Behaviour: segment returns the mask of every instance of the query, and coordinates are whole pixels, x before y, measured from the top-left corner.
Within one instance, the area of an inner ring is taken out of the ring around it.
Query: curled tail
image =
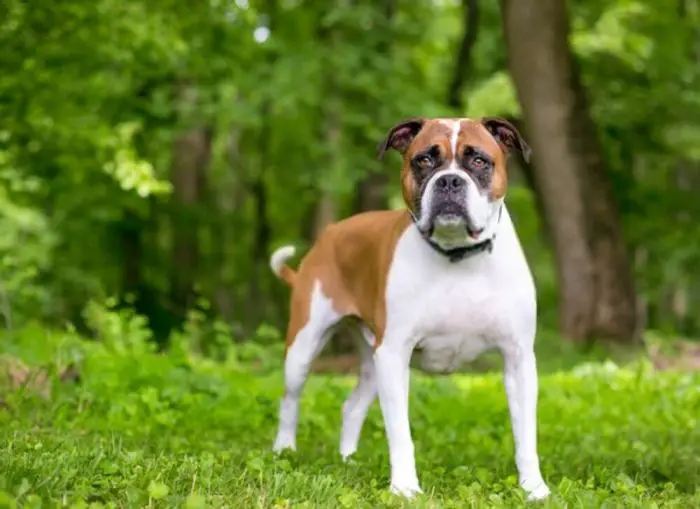
[[[272,270],[275,275],[284,281],[290,286],[293,286],[296,278],[296,272],[286,264],[287,260],[294,256],[296,249],[293,245],[288,245],[279,248],[272,253],[269,263]]]

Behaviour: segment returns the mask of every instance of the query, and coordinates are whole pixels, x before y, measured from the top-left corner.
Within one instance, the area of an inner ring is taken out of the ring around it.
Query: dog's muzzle
[[[445,235],[454,230],[455,237],[464,236],[465,231],[469,226],[469,218],[467,210],[467,189],[468,183],[465,176],[450,172],[437,176],[426,191],[424,202],[428,206],[424,212],[427,216],[426,226],[431,230],[440,229]]]
[[[434,175],[426,184],[421,201],[421,212],[418,225],[423,234],[431,238],[440,238],[445,245],[463,245],[467,235],[472,238],[477,238],[484,228],[476,228],[471,219],[468,208],[469,192],[469,178],[464,172],[452,170],[444,170]]]
[[[467,220],[466,204],[467,192],[467,182],[464,177],[453,174],[446,174],[436,178],[432,191],[431,208],[430,213],[434,220],[440,219],[445,216],[457,216]]]

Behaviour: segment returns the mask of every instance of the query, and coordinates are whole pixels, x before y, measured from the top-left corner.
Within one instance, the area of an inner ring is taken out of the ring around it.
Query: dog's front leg
[[[537,500],[546,498],[550,491],[543,479],[541,474],[537,449],[537,410],[538,384],[535,355],[531,346],[515,348],[511,351],[504,352],[504,365],[505,369],[504,380],[510,413],[515,446],[516,463],[521,487],[527,492],[529,500]]]
[[[387,337],[377,349],[374,354],[379,400],[383,416],[389,448],[391,476],[391,491],[409,498],[421,492],[416,471],[413,443],[410,430],[408,407],[408,391],[409,367],[411,351],[409,345],[398,341],[394,343],[392,338]]]

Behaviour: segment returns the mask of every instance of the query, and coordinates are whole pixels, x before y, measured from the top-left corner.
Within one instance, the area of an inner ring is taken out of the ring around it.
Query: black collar
[[[493,250],[493,242],[495,235],[494,236],[478,243],[467,246],[450,249],[445,249],[441,247],[436,243],[429,239],[426,239],[427,243],[435,250],[448,258],[450,262],[457,262],[486,251],[489,253]]]
[[[467,246],[450,249],[445,249],[430,239],[424,236],[427,243],[435,250],[448,258],[450,262],[457,262],[484,252],[492,253],[493,247],[493,243],[495,238],[495,234],[489,238],[478,243]],[[497,224],[499,223],[502,215],[502,210],[503,206],[499,207]],[[415,223],[417,223],[417,219],[411,210],[411,215]]]

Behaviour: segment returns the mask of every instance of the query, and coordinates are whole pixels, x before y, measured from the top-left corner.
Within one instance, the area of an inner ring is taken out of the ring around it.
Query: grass
[[[29,383],[18,389],[7,381],[1,389],[0,428],[0,507],[188,507],[275,508],[478,507],[519,507],[527,505],[516,481],[510,423],[499,373],[464,374],[447,377],[427,377],[415,372],[412,379],[411,414],[419,474],[425,494],[410,503],[389,494],[387,447],[378,406],[373,406],[356,456],[345,465],[337,453],[341,403],[354,383],[351,376],[316,375],[310,379],[303,398],[297,452],[275,457],[270,451],[276,427],[277,402],[283,388],[277,359],[266,354],[259,356],[260,370],[252,373],[241,359],[252,354],[243,348],[229,348],[221,363],[194,357],[181,345],[167,355],[154,353],[127,327],[113,327],[102,343],[85,342],[71,333],[48,334],[33,329],[6,339],[0,349],[30,365],[45,365],[53,382],[46,395]],[[539,416],[540,455],[543,473],[554,494],[539,507],[700,507],[700,374],[654,371],[645,362],[623,369],[604,363],[583,364],[569,371],[558,371],[555,360],[541,377]],[[80,380],[59,382],[55,371],[70,361],[77,362]]]

